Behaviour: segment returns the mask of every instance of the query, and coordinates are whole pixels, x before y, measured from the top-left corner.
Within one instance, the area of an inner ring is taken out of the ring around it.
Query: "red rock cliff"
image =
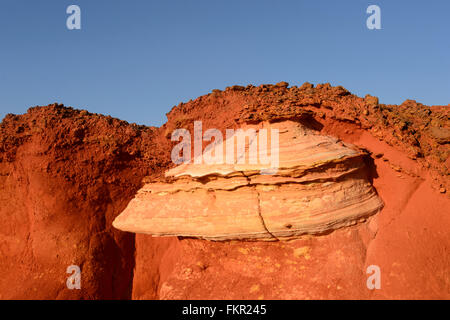
[[[402,298],[449,298],[450,240],[449,160],[450,142],[449,106],[425,106],[409,100],[398,106],[378,104],[378,99],[369,95],[362,99],[341,88],[326,84],[315,87],[307,83],[298,88],[280,82],[276,85],[231,87],[176,106],[167,114],[168,122],[160,128],[137,126],[112,118],[56,105],[32,108],[25,115],[5,117],[0,127],[0,266],[4,274],[0,279],[0,298],[53,299],[146,299],[198,298],[213,299]],[[126,233],[112,228],[112,221],[126,206],[143,184],[143,177],[157,178],[174,165],[170,162],[171,134],[176,127],[192,130],[194,120],[203,120],[203,127],[223,130],[266,121],[295,120],[320,133],[336,137],[366,150],[366,174],[385,206],[379,213],[365,222],[321,235],[308,235],[294,241],[258,242],[235,241],[213,242],[195,239],[169,238],[152,238],[147,235]],[[82,269],[82,290],[66,289],[66,268],[74,263]],[[366,267],[377,264],[381,269],[382,285],[380,290],[368,290],[366,286]]]

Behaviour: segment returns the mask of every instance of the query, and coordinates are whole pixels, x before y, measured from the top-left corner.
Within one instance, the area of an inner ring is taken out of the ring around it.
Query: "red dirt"
[[[168,122],[160,128],[137,126],[116,119],[58,105],[30,108],[25,115],[5,117],[0,127],[0,267],[4,273],[0,280],[0,299],[51,299],[349,299],[450,298],[450,235],[450,163],[449,106],[428,107],[409,100],[399,106],[378,104],[376,97],[357,98],[341,87],[303,85],[299,88],[281,83],[277,85],[233,87],[218,91],[173,108],[168,114]],[[320,236],[311,236],[288,242],[212,242],[194,239],[160,238],[126,233],[112,228],[111,222],[124,208],[146,177],[156,178],[170,167],[171,133],[176,127],[192,130],[194,120],[203,120],[203,129],[238,127],[242,122],[275,121],[282,119],[296,119],[322,132],[355,144],[369,151],[368,174],[386,206],[381,212],[364,223]],[[66,289],[66,267],[73,264],[82,268],[82,290]],[[367,290],[367,265],[379,265],[381,270],[381,290]]]

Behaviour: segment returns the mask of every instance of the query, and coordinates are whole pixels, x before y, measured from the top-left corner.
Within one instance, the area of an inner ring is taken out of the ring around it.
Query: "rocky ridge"
[[[126,123],[120,120],[58,105],[30,108],[26,115],[6,115],[0,126],[0,263],[3,273],[0,283],[0,298],[41,299],[195,298],[232,299],[390,298],[448,298],[449,286],[449,176],[449,106],[427,106],[408,100],[399,106],[380,104],[376,96],[357,97],[341,87],[305,84],[297,88],[280,83],[275,85],[229,87],[176,106],[167,114],[168,122],[160,128],[149,128]],[[170,160],[170,135],[176,127],[191,129],[195,120],[202,120],[205,128],[227,129],[267,121],[295,120],[324,135],[330,135],[365,150],[369,156],[364,159],[368,178],[385,205],[381,212],[362,223],[319,236],[308,235],[289,242],[248,242],[236,241],[214,242],[193,239],[161,238],[124,233],[111,227],[112,222],[125,208],[145,181],[161,179],[166,171],[174,166]],[[68,290],[65,285],[67,265],[80,265],[83,277],[81,290]],[[366,286],[366,266],[377,264],[382,271],[382,290],[369,291]]]

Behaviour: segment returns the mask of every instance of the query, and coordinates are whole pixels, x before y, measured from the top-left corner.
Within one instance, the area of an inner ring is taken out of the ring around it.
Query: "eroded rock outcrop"
[[[134,236],[114,229],[111,224],[116,215],[121,212],[139,188],[143,177],[149,174],[158,167],[147,150],[152,148],[155,129],[139,127],[117,119],[70,108],[57,104],[44,107],[30,108],[27,114],[19,116],[9,115],[2,122],[0,128],[0,268],[2,272],[0,279],[0,299],[126,299],[131,297],[134,261]],[[71,264],[81,268],[81,290],[68,290],[66,280],[71,275],[65,272]]]
[[[226,154],[227,150],[233,150],[233,160],[229,163],[209,164],[194,160],[192,164],[184,164],[165,173],[173,181],[149,183],[143,186],[124,211],[113,223],[116,228],[126,231],[151,234],[155,236],[172,236],[195,237],[213,240],[248,239],[259,240],[275,240],[283,238],[292,238],[306,234],[319,234],[350,225],[375,213],[381,209],[382,203],[368,180],[363,158],[368,155],[354,146],[346,144],[333,137],[321,135],[297,122],[285,121],[272,124],[268,123],[257,126],[247,126],[244,131],[253,133],[246,148],[234,156],[234,150],[239,150],[239,139],[236,134],[214,147]],[[258,161],[259,154],[277,156],[277,168],[270,168],[271,162]],[[266,141],[268,132],[276,132],[277,146],[273,149]]]
[[[450,106],[428,106],[409,100],[400,105],[381,104],[375,96],[358,97],[339,86],[304,84],[298,87],[283,84],[236,87],[218,90],[173,108],[167,115],[169,121],[160,128],[137,126],[115,119],[57,105],[33,108],[23,115],[7,115],[0,125],[0,268],[0,299],[96,299],[113,298],[154,299],[336,299],[448,299],[450,290],[449,268],[450,227],[450,145],[448,141]],[[319,235],[304,235],[292,241],[216,241],[171,237],[161,238],[143,234],[126,233],[111,227],[112,220],[123,210],[141,187],[143,177],[148,176],[147,181],[162,181],[165,172],[173,167],[170,160],[170,134],[177,128],[192,129],[193,121],[202,120],[204,128],[228,129],[269,121],[295,120],[313,129],[318,135],[334,137],[365,150],[364,169],[384,206],[379,213],[368,217],[367,221]],[[82,290],[68,290],[66,267],[71,264],[79,264],[82,272]],[[379,265],[381,272],[381,290],[368,290],[366,268],[370,265]]]

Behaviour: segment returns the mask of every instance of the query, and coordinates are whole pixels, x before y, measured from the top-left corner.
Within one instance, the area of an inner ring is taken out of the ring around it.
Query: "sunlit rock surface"
[[[145,184],[126,208],[115,220],[113,226],[121,230],[158,236],[173,236],[194,237],[212,240],[246,239],[251,240],[271,240],[293,238],[305,234],[321,234],[356,223],[379,211],[383,205],[368,179],[364,159],[365,153],[354,146],[342,142],[335,138],[318,134],[313,130],[293,121],[246,126],[245,130],[254,129],[255,135],[249,138],[243,153],[239,153],[238,139],[231,137],[213,147],[222,149],[224,156],[232,145],[236,154],[232,163],[208,164],[195,164],[196,160],[176,167],[166,173],[167,181],[159,181]],[[267,160],[278,154],[277,167],[273,167],[274,161],[259,161],[261,152],[268,155]],[[278,131],[278,148],[271,138]],[[268,134],[261,134],[265,128]]]

